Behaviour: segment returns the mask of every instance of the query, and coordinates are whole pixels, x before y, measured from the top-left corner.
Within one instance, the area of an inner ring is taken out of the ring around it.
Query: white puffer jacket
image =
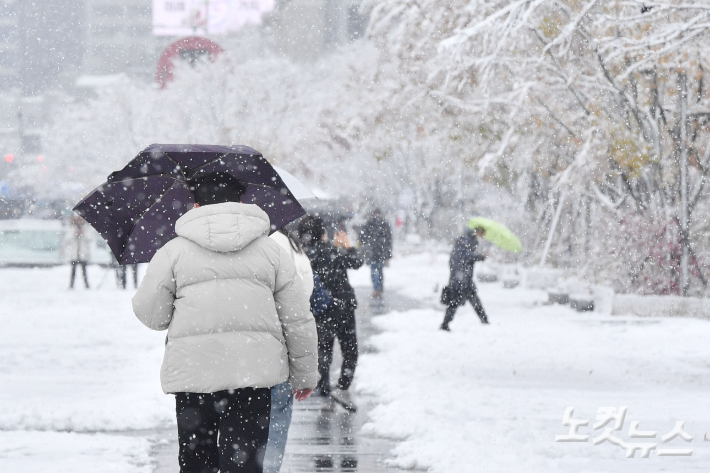
[[[314,388],[317,382],[317,334],[308,299],[290,256],[275,242],[267,237],[270,226],[268,215],[256,205],[229,203],[204,206],[190,210],[176,222],[177,237],[160,249],[152,259],[140,287],[132,300],[134,312],[143,323],[154,330],[168,330],[160,383],[164,392],[209,392],[246,387],[270,387],[288,380],[295,389]]]
[[[309,300],[314,289],[314,278],[309,259],[303,251],[297,252],[293,247],[287,236],[280,232],[275,232],[270,237],[280,245],[291,257],[295,265],[297,274],[302,280],[304,288]]]

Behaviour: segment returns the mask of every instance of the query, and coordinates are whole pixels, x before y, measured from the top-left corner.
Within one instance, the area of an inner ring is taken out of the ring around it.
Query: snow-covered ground
[[[150,439],[132,434],[133,430],[154,428],[174,421],[172,398],[161,393],[158,375],[164,335],[145,328],[132,314],[130,300],[133,290],[117,290],[112,274],[107,275],[102,288],[96,289],[105,272],[99,267],[90,267],[89,278],[93,289],[85,291],[78,279],[75,291],[68,291],[68,266],[50,269],[0,269],[0,289],[3,295],[0,307],[0,470],[4,473],[27,472],[152,472],[149,462]]]
[[[687,318],[644,318],[572,312],[568,307],[542,305],[547,298],[544,292],[521,289],[504,289],[500,283],[477,285],[492,324],[482,326],[470,305],[460,309],[449,333],[438,330],[443,317],[436,290],[447,282],[447,255],[423,253],[393,260],[385,272],[385,286],[423,302],[421,309],[379,316],[374,321],[383,331],[372,340],[379,353],[362,355],[356,378],[356,389],[376,395],[380,402],[366,428],[377,434],[402,441],[395,450],[397,466],[428,469],[431,473],[536,471],[586,472],[709,471],[710,451],[704,437],[710,431],[709,358],[710,322]],[[625,442],[658,442],[657,448],[693,449],[691,457],[659,457],[653,450],[648,458],[626,458],[625,450],[607,442],[594,446],[591,440],[605,431],[593,429],[599,407],[629,407],[622,429],[612,434]],[[574,407],[574,419],[589,419],[589,426],[578,428],[580,434],[591,436],[587,443],[555,443],[555,435],[568,435],[569,428],[561,424],[567,406]],[[689,444],[678,437],[664,444],[660,437],[672,430],[677,421],[685,421],[685,430],[695,438]],[[639,430],[659,432],[656,439],[628,438],[631,421],[640,421]],[[368,273],[364,268],[351,276],[355,284],[368,285]]]
[[[422,302],[421,309],[375,317],[382,332],[371,341],[380,352],[362,355],[356,378],[356,389],[376,395],[380,402],[366,428],[377,434],[401,440],[395,452],[399,466],[429,468],[429,472],[588,471],[610,472],[707,470],[710,466],[704,434],[710,431],[710,401],[707,396],[710,365],[707,357],[710,323],[695,319],[647,319],[574,312],[566,307],[542,305],[547,296],[541,291],[502,288],[500,284],[478,284],[492,325],[482,327],[470,306],[460,309],[449,333],[438,331],[444,311],[437,303],[439,291],[447,279],[447,254],[422,253],[394,259],[386,273],[386,288]],[[165,335],[143,327],[133,316],[129,303],[133,290],[116,290],[112,275],[97,289],[105,270],[90,267],[91,290],[67,291],[68,267],[49,269],[0,269],[0,286],[3,296],[0,311],[0,472],[150,472],[151,429],[174,423],[173,398],[161,393],[158,377]],[[625,451],[608,443],[555,443],[555,436],[569,432],[561,422],[566,406],[575,406],[574,418],[591,420],[579,433],[596,437],[602,432],[591,430],[599,407],[628,406],[624,427],[614,434],[626,442],[650,442],[646,439],[628,439],[631,421],[640,421],[640,430],[658,430],[659,448],[693,448],[692,457],[671,457],[625,458]],[[660,436],[670,431],[677,421],[685,421],[685,430],[695,438],[689,444],[678,438],[662,445]],[[370,286],[367,267],[351,274],[354,285]]]

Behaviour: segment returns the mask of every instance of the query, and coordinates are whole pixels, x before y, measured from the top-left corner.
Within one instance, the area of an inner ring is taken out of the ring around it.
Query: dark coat
[[[465,298],[476,291],[475,285],[473,281],[474,269],[474,264],[485,259],[483,255],[476,253],[478,244],[478,240],[474,232],[468,231],[456,239],[450,258],[450,274],[449,287],[457,296]]]
[[[318,275],[324,285],[340,307],[354,310],[357,306],[355,293],[348,280],[347,269],[358,269],[364,263],[356,248],[350,248],[346,250],[335,247],[331,242],[318,241],[313,244],[304,246],[304,250],[310,261],[314,273]]]
[[[362,227],[360,233],[360,240],[365,259],[367,263],[378,262],[382,262],[392,257],[392,232],[390,224],[383,217],[373,216]]]

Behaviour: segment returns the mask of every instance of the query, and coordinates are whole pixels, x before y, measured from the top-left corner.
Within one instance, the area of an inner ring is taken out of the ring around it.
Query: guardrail
[[[66,228],[59,220],[21,219],[0,220],[0,267],[48,267],[62,265],[68,262],[62,255],[62,246]],[[90,253],[89,264],[107,265],[111,263],[111,258],[108,248],[103,240],[94,230],[87,226],[88,231],[93,245]]]

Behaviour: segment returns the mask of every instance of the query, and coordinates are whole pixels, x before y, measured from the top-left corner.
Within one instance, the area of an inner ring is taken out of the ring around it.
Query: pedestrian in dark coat
[[[353,379],[358,357],[358,348],[356,332],[355,311],[357,304],[354,290],[348,280],[347,269],[358,269],[364,263],[356,248],[351,248],[344,232],[336,234],[333,244],[325,239],[326,231],[322,218],[311,216],[303,220],[299,226],[299,234],[306,254],[309,258],[313,271],[319,278],[333,299],[333,305],[322,315],[316,317],[316,326],[318,331],[319,359],[318,366],[320,377],[315,393],[325,396],[330,395],[345,407],[354,410],[355,406],[350,398],[348,391]],[[336,336],[339,342],[343,358],[340,377],[335,389],[331,390],[330,381],[330,366],[332,362],[334,343]]]
[[[384,282],[383,269],[386,263],[392,256],[392,232],[390,224],[386,221],[380,209],[375,209],[370,217],[361,229],[360,234],[361,247],[365,260],[371,267],[371,276],[374,290],[373,297],[381,297],[384,290],[383,283]]]
[[[475,231],[468,229],[456,241],[450,259],[450,278],[448,286],[444,288],[442,295],[442,303],[448,306],[441,329],[449,331],[449,324],[453,319],[457,308],[467,301],[471,302],[482,323],[487,324],[488,320],[479,297],[473,279],[475,262],[485,260],[485,255],[476,253],[478,242],[478,237],[484,236],[485,230],[479,227]]]
[[[86,288],[89,289],[89,285],[87,273],[87,265],[91,255],[91,249],[93,242],[85,221],[76,214],[69,220],[69,225],[64,237],[62,250],[65,258],[71,263],[70,284],[69,288],[73,290],[75,280],[77,267],[80,267],[83,275],[83,280]]]

